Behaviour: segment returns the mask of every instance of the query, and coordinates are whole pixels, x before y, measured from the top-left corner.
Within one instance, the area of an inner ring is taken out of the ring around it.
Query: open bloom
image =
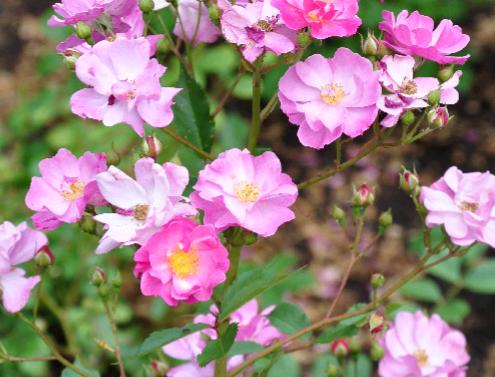
[[[42,160],[39,165],[41,177],[32,177],[31,185],[25,199],[26,206],[37,213],[33,217],[33,222],[38,229],[53,230],[62,223],[74,223],[79,221],[83,215],[87,204],[102,205],[104,201],[99,192],[95,182],[96,175],[107,168],[105,156],[103,153],[93,153],[87,152],[79,159],[66,149],[61,148],[54,157]]]
[[[293,219],[295,215],[289,208],[295,201],[297,197],[297,187],[289,176],[281,172],[281,163],[275,154],[271,152],[266,152],[254,158],[247,150],[232,149],[220,154],[217,159],[205,167],[199,174],[198,182],[194,187],[195,191],[191,196],[191,201],[195,207],[204,211],[204,223],[213,225],[220,231],[232,226],[239,226],[265,237],[273,235],[280,225]]]
[[[195,0],[181,0],[178,5],[178,10],[179,16],[176,22],[173,32],[176,36],[182,39],[186,39],[190,43],[194,45],[203,42],[208,43],[212,43],[216,41],[220,34],[220,29],[210,20],[208,9],[204,4],[205,3]]]
[[[456,167],[451,167],[441,178],[429,187],[422,187],[420,198],[427,210],[426,223],[428,227],[434,227],[442,225],[454,244],[463,246],[468,245],[476,241],[483,242],[495,247],[495,176],[488,172],[484,173],[477,172],[471,173],[464,173]]]
[[[213,289],[224,281],[229,267],[228,253],[218,237],[214,228],[210,225],[198,225],[192,220],[181,217],[178,217],[168,223],[151,237],[136,253],[134,257],[136,263],[134,274],[141,279],[141,291],[146,296],[159,296],[169,305],[174,306],[183,301],[189,303],[209,300],[213,293]]]
[[[76,63],[76,73],[79,79],[90,87],[74,93],[70,101],[72,111],[83,118],[88,118],[102,121],[105,126],[112,126],[119,123],[129,124],[140,136],[144,136],[144,123],[146,122],[153,127],[165,127],[173,120],[172,106],[174,97],[182,89],[169,87],[161,87],[160,78],[165,72],[166,68],[150,57],[155,52],[152,43],[145,38],[128,39],[120,35],[113,41],[104,40],[93,46],[90,51],[79,57]]]
[[[295,30],[299,30],[306,27],[310,27],[310,32],[313,37],[319,39],[324,39],[335,36],[342,37],[354,35],[361,24],[361,21],[357,14],[359,8],[357,0],[335,0],[331,1],[325,0],[272,0],[272,5],[280,10],[282,21],[289,28]]]
[[[416,10],[409,15],[408,10],[403,10],[398,14],[397,19],[391,11],[383,11],[383,21],[379,24],[379,28],[384,32],[384,42],[387,47],[402,54],[409,55],[414,55],[442,64],[464,64],[470,55],[459,57],[450,55],[463,49],[468,44],[470,39],[468,35],[462,33],[462,29],[451,21],[444,19],[434,30],[434,22],[432,18],[422,15]]]
[[[290,122],[299,126],[298,137],[303,145],[315,148],[321,148],[339,138],[343,134],[352,137],[356,137],[364,133],[372,124],[378,114],[377,102],[380,97],[381,90],[377,72],[374,72],[370,61],[353,52],[346,48],[339,48],[333,58],[328,59],[318,54],[313,55],[289,68],[279,83],[279,96],[282,110],[289,118]]]
[[[434,315],[429,318],[419,311],[415,313],[402,312],[398,313],[394,322],[382,339],[382,345],[385,351],[384,356],[379,365],[379,377],[435,377],[439,376],[446,377],[466,377],[467,364],[470,358],[466,351],[466,340],[462,333],[449,327],[438,315]]]
[[[266,51],[270,51],[278,55],[294,51],[296,47],[296,33],[285,26],[280,19],[280,12],[270,4],[270,0],[256,1],[252,3],[240,4],[233,5],[227,0],[218,0],[218,6],[222,9],[221,22],[221,28],[226,40],[241,47],[244,58],[250,62],[256,60],[260,55]]]
[[[135,163],[135,171],[136,181],[116,167],[112,166],[106,172],[99,174],[96,178],[97,184],[104,198],[118,209],[116,213],[107,213],[96,215],[95,220],[104,223],[108,229],[101,240],[96,252],[105,253],[118,246],[134,244],[143,244],[162,226],[178,215],[194,215],[197,211],[184,201],[182,194],[188,183],[189,178],[187,169],[172,163],[156,164],[152,158],[142,158]]]
[[[16,226],[8,221],[0,224],[0,286],[2,293],[3,304],[6,310],[12,313],[20,311],[26,304],[30,296],[31,290],[40,280],[40,276],[25,277],[25,271],[17,266],[32,259],[39,250],[47,245],[47,239],[45,235],[39,231],[33,230],[24,222]]]

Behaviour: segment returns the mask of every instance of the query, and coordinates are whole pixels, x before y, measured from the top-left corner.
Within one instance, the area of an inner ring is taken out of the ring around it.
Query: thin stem
[[[179,11],[173,6],[171,6],[171,8],[175,14],[179,22],[179,25],[181,29],[186,50],[187,59],[189,64],[190,73],[193,78],[195,77],[192,60],[192,51],[190,41],[188,41],[186,32],[184,24],[181,16]]]
[[[232,282],[236,279],[238,271],[240,261],[240,257],[242,246],[242,245],[230,246],[229,249],[229,253],[230,267],[227,273],[227,276],[225,286],[225,290],[230,286]]]
[[[200,148],[191,143],[169,128],[170,127],[164,127],[166,128],[162,128],[162,130],[177,141],[182,144],[196,153],[205,160],[214,160],[215,157],[208,153],[204,151]]]
[[[258,140],[260,132],[261,122],[261,73],[260,71],[262,63],[262,59],[259,57],[255,64],[255,71],[253,72],[252,87],[252,122],[250,130],[249,129],[248,143],[247,147],[251,153],[254,153]]]
[[[118,335],[117,326],[114,318],[113,313],[107,301],[103,299],[104,308],[110,323],[113,336],[114,340],[114,349],[115,347],[114,353],[118,363],[120,373],[120,377],[126,377],[125,369],[121,354],[120,344]]]
[[[336,157],[335,162],[337,167],[340,166],[342,158],[342,143],[341,139],[338,139],[336,142]]]
[[[192,37],[190,43],[193,44],[195,43],[196,39],[198,33],[201,20],[202,12],[203,11],[202,6],[201,0],[198,0],[198,9],[196,21],[195,26]]]
[[[223,109],[226,103],[231,96],[236,87],[242,78],[242,77],[245,72],[245,68],[241,67],[238,74],[235,79],[233,83],[229,88],[225,94],[220,101],[217,107],[212,114],[212,117],[215,118]]]
[[[54,356],[38,357],[19,357],[8,355],[1,355],[0,358],[5,360],[9,362],[33,362],[52,361],[56,360],[58,359]]]
[[[164,37],[166,38],[169,43],[169,47],[170,49],[179,60],[184,67],[191,73],[190,71],[190,67],[188,63],[183,57],[179,51],[175,46],[175,44],[171,35],[163,19],[159,13],[155,12],[158,20],[162,28]]]
[[[278,92],[276,92],[271,98],[266,106],[265,106],[261,112],[260,117],[262,122],[266,119],[267,119],[270,114],[274,111],[279,102],[278,96]]]

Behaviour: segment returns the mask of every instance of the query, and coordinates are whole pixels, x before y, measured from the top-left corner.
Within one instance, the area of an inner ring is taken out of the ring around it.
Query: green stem
[[[164,127],[166,128],[161,128],[164,132],[173,138],[177,141],[193,151],[205,160],[214,160],[215,158],[214,156],[202,150],[202,149],[191,143],[172,130],[168,127]]]
[[[260,71],[262,63],[262,59],[260,57],[255,63],[255,71],[253,72],[252,87],[252,122],[250,130],[249,129],[248,143],[247,147],[251,153],[254,153],[258,140],[260,132],[261,124],[261,73]]]
[[[240,262],[240,257],[242,246],[243,245],[238,245],[240,246],[230,246],[229,249],[229,253],[230,267],[227,273],[227,276],[225,286],[225,290],[230,286],[232,282],[236,279]]]
[[[120,377],[126,377],[125,369],[123,361],[121,355],[121,351],[120,344],[116,322],[112,311],[109,305],[107,300],[103,299],[104,308],[108,318],[111,325],[112,334],[114,339],[114,346],[115,350],[114,353],[118,363],[120,373]]]
[[[244,73],[245,73],[245,68],[241,66],[238,74],[234,81],[220,101],[216,109],[213,111],[212,116],[214,118],[222,111],[226,103],[232,94],[238,84],[242,78]]]
[[[276,92],[271,98],[266,106],[262,110],[260,115],[261,121],[264,121],[275,109],[279,102],[278,96],[278,92]]]

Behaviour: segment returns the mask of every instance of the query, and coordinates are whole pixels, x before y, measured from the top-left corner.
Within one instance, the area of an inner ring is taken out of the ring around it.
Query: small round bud
[[[106,275],[102,269],[97,267],[93,273],[91,277],[91,283],[97,287],[100,287],[106,280]]]
[[[152,360],[151,363],[151,365],[156,376],[157,377],[161,377],[166,376],[166,374],[169,370],[170,368],[168,364],[166,362],[157,360]]]
[[[438,105],[440,101],[440,90],[435,90],[431,92],[430,92],[428,96],[428,103],[433,106]]]
[[[392,53],[392,51],[386,47],[386,46],[381,39],[378,42],[378,46],[376,56],[381,58],[387,55],[391,55]]]
[[[336,205],[334,205],[332,209],[331,216],[336,220],[338,224],[342,226],[345,222],[345,214],[344,210]]]
[[[374,362],[378,361],[382,359],[384,354],[384,350],[380,345],[375,342],[373,342],[371,346],[370,353],[370,357]]]
[[[299,32],[297,35],[297,42],[299,47],[304,48],[308,46],[311,42],[311,38],[308,32]]]
[[[95,234],[96,232],[96,226],[97,226],[96,222],[91,215],[87,214],[85,214],[82,218],[79,223],[80,224],[80,228],[85,232],[91,234]]]
[[[443,82],[447,81],[453,76],[454,70],[454,66],[452,65],[447,65],[449,66],[445,66],[440,69],[437,76],[441,82]]]
[[[246,245],[252,245],[258,240],[258,236],[255,233],[247,231],[244,231],[243,238],[245,246]]]
[[[159,139],[154,136],[146,136],[143,140],[143,146],[142,144],[143,151],[145,155],[154,159],[156,159],[159,154],[162,150],[162,144]]]
[[[428,123],[431,127],[438,128],[445,126],[449,121],[450,119],[448,111],[446,107],[436,107],[428,111],[427,116]]]
[[[414,113],[410,110],[409,110],[403,114],[400,118],[401,123],[406,126],[409,126],[413,124],[415,120],[415,117]]]
[[[370,281],[373,289],[377,289],[383,286],[385,282],[385,278],[382,274],[376,273],[374,273],[371,277]]]
[[[340,373],[340,370],[338,366],[333,364],[330,364],[327,368],[327,377],[338,377]]]
[[[391,209],[389,209],[381,214],[379,218],[379,234],[383,234],[388,227],[393,223],[393,218],[392,214]]]
[[[219,25],[220,15],[220,11],[217,5],[215,4],[213,4],[209,6],[208,11],[210,19],[215,25]]]
[[[356,354],[360,352],[361,348],[361,346],[357,339],[354,338],[349,341],[349,350],[351,354]]]
[[[368,33],[367,37],[362,42],[361,48],[363,53],[366,55],[371,56],[376,56],[378,51],[378,46],[379,42],[373,34],[369,33]]]
[[[164,54],[168,52],[169,48],[169,42],[163,38],[158,41],[156,49],[157,49],[157,53],[162,54]]]
[[[69,70],[74,71],[77,60],[79,57],[81,55],[76,52],[69,50],[67,50],[62,54],[64,58],[64,62],[66,66]]]
[[[368,323],[370,332],[372,334],[376,334],[380,333],[383,329],[385,324],[385,319],[382,313],[375,312],[370,315]]]
[[[119,271],[117,271],[117,272],[112,278],[110,282],[112,286],[116,288],[120,288],[122,285],[122,279],[121,275]]]
[[[100,296],[100,297],[104,299],[108,297],[110,293],[110,287],[107,285],[100,285],[98,288],[98,293]]]
[[[373,191],[369,185],[367,184],[362,184],[362,185],[357,188],[359,189],[354,189],[353,197],[352,202],[353,206],[358,206],[367,207],[373,204],[375,200],[375,196]]]
[[[112,147],[108,153],[106,153],[106,160],[108,165],[113,166],[111,165],[116,166],[120,163],[121,159],[120,156],[114,148]]]
[[[55,258],[53,254],[48,246],[44,246],[37,252],[34,258],[34,260],[37,266],[41,268],[45,268],[53,264],[55,260]]]
[[[347,356],[349,353],[349,342],[345,339],[340,339],[333,341],[330,346],[330,349],[333,354],[339,358],[343,358]]]
[[[418,195],[420,190],[419,181],[418,177],[413,173],[410,171],[406,169],[404,169],[400,176],[400,187],[407,193],[414,196]]]
[[[152,0],[139,0],[139,7],[142,12],[146,14],[147,14],[153,11],[155,6],[154,1]]]
[[[78,37],[85,40],[91,37],[91,27],[87,24],[83,22],[79,21],[81,22],[77,22],[75,29],[76,33]]]

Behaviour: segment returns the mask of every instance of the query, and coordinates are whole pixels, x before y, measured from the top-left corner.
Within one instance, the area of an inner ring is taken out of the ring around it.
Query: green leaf
[[[210,363],[212,361],[217,360],[227,355],[234,342],[236,335],[237,335],[238,325],[237,323],[231,323],[227,328],[225,332],[219,338],[215,340],[209,341],[201,354],[196,358],[200,366],[203,367]]]
[[[79,360],[76,360],[74,364],[76,366],[82,370],[95,377],[100,377],[100,373],[97,371],[90,369],[87,368],[82,365]],[[67,368],[65,368],[62,372],[61,377],[80,377],[80,374],[77,373],[71,369]]]
[[[278,305],[273,312],[269,314],[270,323],[285,334],[291,334],[304,327],[308,326],[310,322],[308,318],[302,309],[296,305],[288,303],[283,303]]]
[[[340,324],[336,326],[329,328],[317,337],[314,343],[319,344],[324,344],[332,342],[338,339],[351,337],[357,334],[358,330],[357,325],[344,325]]]
[[[210,152],[212,147],[214,130],[214,123],[211,116],[207,98],[205,93],[201,87],[189,76],[182,67],[177,86],[184,89],[174,98],[175,104],[173,107],[174,113],[174,122],[178,133],[190,142],[201,148],[206,152]]]
[[[315,360],[312,366],[310,377],[328,377],[327,370],[330,365],[338,366],[339,364],[338,359],[333,355],[329,353],[324,353]]]
[[[198,331],[205,329],[207,326],[203,324],[188,324],[181,328],[172,328],[154,332],[144,341],[139,350],[139,355],[143,355],[153,351],[167,344],[186,336]]]
[[[367,355],[360,353],[355,360],[350,361],[347,365],[347,373],[346,375],[358,377],[371,377],[373,370],[373,365]]]
[[[464,283],[464,287],[469,290],[476,293],[487,294],[495,294],[495,258],[490,258],[485,261],[481,264],[477,266],[467,273]]]
[[[254,353],[258,352],[264,349],[263,346],[258,343],[251,341],[238,341],[240,342],[235,342],[231,348],[228,353],[229,358],[230,357],[238,355],[242,355]]]
[[[428,273],[448,282],[453,284],[462,281],[462,271],[461,273],[462,260],[459,258],[453,258],[445,261],[429,269]],[[427,263],[431,263],[447,255],[448,251],[446,251],[433,256]]]
[[[430,302],[436,302],[443,297],[440,289],[434,281],[430,279],[425,278],[423,279],[415,280],[410,282],[405,285],[400,289],[400,293],[406,297],[421,301]]]
[[[297,377],[301,376],[301,370],[299,365],[296,360],[292,357],[288,355],[284,355],[277,360],[270,369],[266,377]]]
[[[448,302],[435,308],[435,312],[441,316],[445,320],[449,323],[455,325],[461,325],[463,322],[466,316],[470,313],[471,309],[470,304],[466,300],[462,299],[453,299]]]

